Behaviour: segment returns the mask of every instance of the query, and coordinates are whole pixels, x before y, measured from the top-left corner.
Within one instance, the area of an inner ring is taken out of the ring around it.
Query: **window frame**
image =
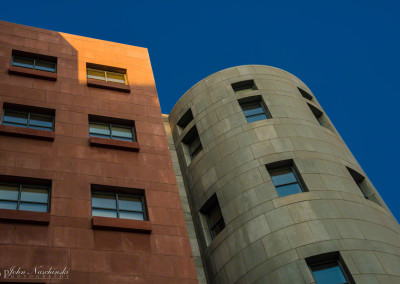
[[[13,54],[12,56],[11,65],[17,67],[26,68],[34,70],[42,71],[44,72],[57,73],[57,62],[56,62],[49,60],[36,57],[32,54],[32,56],[28,56],[18,55]],[[51,71],[39,69],[36,68],[36,62],[37,60],[46,62],[54,64],[54,71]],[[15,57],[18,57],[22,59],[28,59],[33,60],[33,63],[32,68],[30,67],[15,65],[14,62]]]
[[[101,69],[91,68],[93,67],[88,67],[86,68],[87,74],[87,79],[90,79],[102,81],[110,83],[122,84],[123,85],[128,85],[126,73],[120,73],[118,72]],[[107,75],[107,73],[112,73],[125,76],[124,77],[124,83],[117,82],[113,81],[109,81]],[[89,77],[89,70],[100,72],[104,72],[104,78],[105,80],[94,78]]]
[[[134,122],[132,126],[125,125],[112,122],[108,122],[94,121],[89,119],[89,136],[93,137],[97,137],[116,140],[122,141],[137,142],[137,138],[136,136]],[[112,128],[113,126],[118,127],[130,129],[132,134],[132,140],[125,139],[121,139],[115,138],[114,137],[121,137],[119,136],[114,136],[113,138]],[[108,137],[107,135],[93,134],[90,131],[90,126],[91,124],[104,125],[108,125],[109,127],[110,134]]]
[[[268,108],[265,104],[261,96],[254,96],[252,97],[248,97],[238,100],[239,105],[245,118],[247,123],[251,123],[263,120],[271,119],[273,118]],[[251,105],[255,105],[257,104],[262,108],[263,112],[264,113],[259,113],[247,116],[245,113],[244,107]],[[260,115],[263,114],[267,117],[265,119],[261,119],[254,121],[248,122],[248,118]]]
[[[117,215],[116,219],[131,220],[143,221],[147,221],[149,220],[147,212],[146,202],[144,194],[133,194],[117,192],[112,192],[97,190],[92,190],[91,193],[91,201],[92,217],[104,217],[106,216],[101,216],[93,215],[93,209],[100,209],[112,211],[116,211]],[[144,211],[130,210],[120,210],[119,207],[119,201],[118,197],[121,196],[136,198],[140,198],[143,210]],[[116,205],[116,209],[110,209],[99,207],[94,207],[93,204],[93,194],[107,195],[114,196],[115,198]],[[120,211],[125,212],[143,213],[143,220],[132,219],[122,218],[120,216]],[[113,217],[106,217],[109,218],[115,218]]]
[[[3,110],[1,118],[1,125],[3,125],[19,127],[38,130],[53,131],[54,131],[55,127],[55,115],[46,114],[29,110],[23,110],[13,109],[8,107],[4,107]],[[51,117],[52,119],[52,126],[51,128],[36,126],[36,128],[32,127],[30,127],[30,121],[31,115],[34,115],[46,117]],[[11,123],[5,123],[4,119],[5,117],[6,111],[23,114],[28,114],[27,120],[27,124]]]
[[[206,225],[207,232],[206,232],[209,238],[211,239],[209,243],[215,239],[226,227],[226,225],[218,199],[216,194],[213,194],[205,203],[199,211],[203,217],[202,217],[205,221],[205,223],[207,223],[202,226]],[[221,218],[212,225],[210,216],[210,212],[216,209],[216,206],[221,214]],[[221,224],[221,220],[223,223],[223,227],[220,231],[220,233],[215,233],[214,229]]]
[[[237,93],[248,90],[249,91],[259,90],[258,89],[253,79],[248,79],[250,80],[246,80],[237,82],[231,84],[231,86],[234,92]]]
[[[185,156],[189,156],[190,157],[186,159],[187,164],[189,164],[200,154],[203,149],[202,143],[199,135],[197,129],[196,125],[192,125],[194,126],[185,134],[181,141],[183,148]],[[197,139],[199,143],[199,144],[192,152],[191,150],[191,146]]]
[[[25,211],[34,212],[38,212],[43,213],[50,212],[51,204],[51,187],[49,186],[43,185],[39,185],[26,183],[20,182],[22,183],[3,182],[0,182],[0,185],[18,186],[18,196],[17,205],[16,209],[9,209],[7,210]],[[29,201],[21,201],[21,199],[22,189],[25,188],[35,188],[46,189],[47,191],[47,204],[46,202],[47,208],[45,212],[41,211],[21,210],[19,209],[20,205],[21,202],[23,203],[30,204],[40,204],[44,205],[45,203],[41,202]],[[0,201],[15,202],[15,200],[3,199],[0,198]],[[1,209],[6,209],[4,208],[0,208]]]

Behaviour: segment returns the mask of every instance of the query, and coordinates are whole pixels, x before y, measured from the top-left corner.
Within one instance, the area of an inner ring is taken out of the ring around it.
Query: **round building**
[[[323,283],[327,279],[341,283],[400,283],[400,227],[372,184],[343,141],[314,95],[302,81],[286,71],[269,66],[250,65],[234,67],[220,71],[202,80],[186,92],[177,103],[168,117],[194,220],[194,224],[209,283]]]

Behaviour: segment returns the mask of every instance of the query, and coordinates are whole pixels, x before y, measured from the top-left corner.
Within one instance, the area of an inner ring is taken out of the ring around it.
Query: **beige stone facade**
[[[250,65],[225,69],[202,80],[185,93],[177,103],[168,117],[174,143],[170,139],[170,148],[176,153],[186,188],[186,192],[180,187],[181,195],[187,195],[203,261],[209,283],[315,283],[309,261],[312,257],[328,253],[336,253],[356,283],[400,283],[400,227],[308,87],[300,80],[288,72],[273,67]],[[270,165],[278,165],[283,162],[294,167],[304,192],[279,197],[277,189],[271,179]],[[212,239],[204,221],[204,204],[216,194],[226,227]],[[263,104],[270,118],[248,123],[243,111],[244,104],[255,99]],[[202,149],[190,156],[191,150],[188,146],[197,134],[200,140]],[[232,84],[253,80],[254,87],[235,91]],[[190,110],[192,115],[182,123],[182,117]],[[191,219],[190,213],[186,207],[189,232]],[[193,235],[192,245],[198,243]]]

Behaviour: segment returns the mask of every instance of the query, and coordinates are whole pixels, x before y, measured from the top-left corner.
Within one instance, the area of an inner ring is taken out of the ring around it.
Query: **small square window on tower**
[[[380,205],[380,204],[375,195],[372,189],[369,187],[367,182],[364,176],[363,176],[354,170],[348,167],[346,167],[354,181],[357,185],[361,192],[365,198],[374,202]]]
[[[246,92],[250,91],[257,90],[254,80],[245,80],[247,81],[243,81],[237,82],[232,84],[232,87],[235,93],[237,94]]]
[[[302,96],[308,100],[312,101],[313,100],[313,96],[304,90],[298,87],[298,89]]]
[[[209,242],[215,238],[225,227],[225,223],[223,217],[216,194],[214,194],[205,204],[201,209],[200,212],[202,215],[202,222],[207,224],[202,224],[206,232],[206,238]]]
[[[253,96],[255,97],[250,97],[242,99],[238,101],[240,106],[241,106],[242,110],[247,122],[249,123],[261,120],[264,120],[272,117],[268,109],[264,103],[263,102],[261,96]]]
[[[309,107],[311,111],[320,125],[330,130],[332,130],[332,129],[323,112],[314,106],[310,104],[307,104]]]
[[[308,191],[299,173],[292,160],[282,161],[266,165],[268,171],[275,187],[279,197],[283,197],[285,196],[303,192]]]
[[[183,139],[182,138],[182,142],[184,145],[184,149],[185,155],[189,156],[190,158],[191,159],[187,160],[188,164],[200,153],[203,148],[200,139],[196,126],[193,126],[187,133]]]
[[[193,119],[193,115],[191,109],[189,108],[182,116],[177,123],[178,127],[180,131],[183,131],[186,127]]]

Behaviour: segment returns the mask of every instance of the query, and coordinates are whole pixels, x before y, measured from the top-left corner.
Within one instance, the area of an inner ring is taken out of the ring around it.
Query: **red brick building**
[[[0,271],[8,270],[12,267],[31,270],[35,267],[59,269],[67,268],[69,280],[19,280],[24,282],[55,283],[197,283],[195,267],[181,203],[164,128],[152,70],[147,49],[8,23],[0,21],[0,107],[2,115],[0,130],[0,209]]]

